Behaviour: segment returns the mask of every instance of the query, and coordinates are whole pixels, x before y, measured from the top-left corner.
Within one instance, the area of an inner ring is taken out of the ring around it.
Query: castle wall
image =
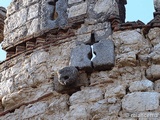
[[[119,15],[119,10],[116,1],[101,0],[97,1],[93,0],[68,0],[68,16],[66,26],[70,26],[70,29],[61,30],[57,31],[55,26],[50,28],[44,28],[37,30],[39,31],[48,29],[50,30],[33,38],[22,42],[25,47],[25,51],[18,53],[0,64],[0,119],[5,120],[15,120],[19,119],[26,120],[32,120],[36,119],[45,120],[115,120],[135,120],[160,119],[159,115],[160,67],[159,61],[160,47],[160,28],[152,25],[145,33],[146,27],[139,26],[134,28],[129,28],[121,30],[124,24],[119,25],[120,29],[114,26],[115,19]],[[79,73],[79,76],[74,84],[66,87],[56,83],[58,71],[72,65],[77,68]],[[11,16],[16,14],[22,10],[31,9],[32,5],[40,4],[36,0],[27,2],[21,1],[16,1],[12,3],[8,11],[16,4],[19,3],[19,9],[8,13],[6,26],[15,21],[8,21]],[[17,43],[16,49],[17,51],[20,38],[19,39],[8,39],[6,33],[3,43],[3,47],[7,50],[15,47]],[[86,55],[91,52],[91,45],[93,46],[93,50],[96,54],[96,57],[92,59]],[[21,31],[21,27],[27,25],[26,21],[22,26],[18,25],[15,29]],[[111,20],[110,14],[115,15],[114,20],[110,22],[109,17]],[[107,41],[108,45],[106,52],[103,48]],[[11,35],[11,28],[9,26],[7,33]],[[37,34],[37,31],[27,31],[33,34]],[[42,15],[39,13],[35,19],[38,19]],[[27,47],[29,41],[33,46]],[[103,60],[103,56],[106,56],[107,61]],[[39,22],[38,26],[42,26],[42,22]],[[24,7],[24,3],[29,6],[24,8]],[[102,68],[101,64],[107,66]],[[13,46],[9,44],[8,42],[13,43]],[[108,5],[105,7],[101,7],[104,5]],[[12,34],[14,37],[17,34]],[[79,63],[79,58],[82,58]],[[95,59],[99,62],[94,62]],[[77,63],[74,66],[73,62]],[[108,59],[114,57],[114,59]],[[96,46],[101,45],[101,47]]]

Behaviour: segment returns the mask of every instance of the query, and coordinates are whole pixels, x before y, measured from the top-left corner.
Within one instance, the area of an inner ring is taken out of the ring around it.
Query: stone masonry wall
[[[160,61],[160,26],[153,26],[149,28],[143,27],[120,30],[114,30],[113,21],[118,19],[119,14],[118,1],[110,0],[69,0],[62,5],[67,4],[67,23],[65,24],[66,28],[57,30],[54,24],[55,20],[46,22],[43,29],[40,29],[43,25],[41,20],[37,23],[39,27],[38,31],[49,29],[42,34],[38,35],[28,41],[35,44],[31,48],[24,51],[15,56],[13,56],[0,64],[0,119],[5,120],[159,120],[160,118],[159,111],[160,113]],[[41,7],[43,2],[48,5],[48,1],[37,2],[37,0],[30,0],[20,1],[13,1],[8,9],[8,14],[5,27],[5,38],[3,42],[3,47],[7,50],[13,47],[14,48],[24,36],[13,34],[12,35],[14,39],[6,38],[17,30],[21,32],[23,27],[27,27],[27,22],[17,24],[16,28],[13,23],[16,18],[12,20],[8,20],[19,12],[27,10],[32,11],[32,8],[36,9],[36,5]],[[67,67],[75,67],[78,71],[78,77],[72,85],[66,86],[55,82],[62,80],[59,76],[61,70]],[[48,20],[47,15],[48,17],[47,11],[41,13],[38,11],[37,16],[31,12],[25,12],[28,14],[26,20],[31,21],[39,18],[43,13],[45,17],[43,18]],[[37,31],[30,31],[28,27],[25,36],[30,32],[34,35]],[[52,6],[54,1],[49,1],[49,5],[45,8],[49,9],[50,3]],[[112,15],[116,16],[112,22],[109,21]],[[156,8],[155,18],[158,17],[159,12]],[[56,4],[62,6],[59,0]],[[52,24],[51,29],[46,25]],[[159,3],[157,6],[156,1],[155,6],[159,9]],[[13,27],[7,27],[10,23]],[[19,37],[19,39],[15,39],[14,36]],[[16,4],[20,7],[15,8]],[[55,23],[60,27],[62,25]],[[147,33],[143,31],[147,29]],[[94,53],[96,57],[92,57]],[[152,24],[155,25],[153,20]]]

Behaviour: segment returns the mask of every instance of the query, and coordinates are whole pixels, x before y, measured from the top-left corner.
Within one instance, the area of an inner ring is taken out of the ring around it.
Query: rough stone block
[[[78,46],[73,49],[72,48],[71,57],[71,62],[70,66],[72,66],[76,67],[81,70],[91,71],[90,70],[92,69],[91,64],[91,59],[90,61],[91,55],[91,49],[90,45],[86,45],[82,44],[83,45]]]
[[[46,62],[49,56],[49,54],[47,52],[43,51],[39,51],[34,53],[31,55],[31,66],[34,66],[41,63]]]
[[[74,67],[70,66],[72,67],[66,67],[60,70],[59,69],[58,76],[58,81],[61,83],[59,84],[66,85],[70,85],[74,83],[75,83],[78,78],[78,70]]]
[[[95,38],[95,42],[99,42],[100,40],[104,40],[109,37],[110,34],[111,36],[111,30],[112,32],[110,24],[108,24],[106,29],[97,31],[95,31],[95,36],[94,34]]]
[[[88,88],[90,87],[86,88],[71,95],[73,96],[70,97],[70,101],[71,105],[83,103],[88,102],[95,102],[103,99],[103,94],[104,94],[102,90],[99,88]]]
[[[154,88],[156,92],[160,92],[160,80],[159,80],[155,81],[155,83]]]
[[[141,91],[148,91],[153,90],[153,82],[152,82],[148,80],[142,80],[140,81],[136,81],[131,83],[129,88],[130,92]]]
[[[123,97],[126,93],[126,86],[118,85],[120,86],[114,86],[110,88],[106,88],[105,98],[108,99],[108,98],[117,97]]]
[[[146,77],[151,80],[156,80],[160,79],[160,65],[153,65],[149,67],[146,71]]]
[[[22,119],[25,119],[30,118],[39,114],[40,114],[44,113],[47,109],[48,105],[47,102],[37,102],[37,103],[33,105],[29,105],[26,107],[25,108],[22,114]]]
[[[70,107],[70,111],[68,112],[67,113],[64,117],[63,120],[89,120],[93,117],[91,117],[89,105],[86,103],[82,104],[76,104]]]
[[[119,67],[126,66],[136,66],[137,62],[136,56],[136,52],[135,51],[131,51],[133,52],[130,52],[122,54],[116,56],[116,61]]]
[[[27,20],[28,20],[38,17],[39,13],[39,3],[38,3],[36,4],[35,4],[29,7],[28,15]]]
[[[72,6],[72,7],[68,9],[68,18],[71,18],[80,16],[86,14],[87,10],[87,3],[85,2],[78,5],[74,6]]]
[[[7,19],[6,23],[9,23],[5,25],[8,25],[4,28],[8,30],[4,30],[10,32],[11,31],[19,27],[20,27],[26,23],[27,19],[27,9],[23,8],[25,9],[22,9],[9,17],[7,17],[6,21]]]
[[[92,60],[94,69],[97,70],[107,70],[105,69],[109,70],[114,66],[115,60],[114,48],[114,44],[112,40],[103,40],[98,43],[95,43],[93,46],[93,51],[96,55],[96,57]]]
[[[124,97],[122,100],[122,106],[123,110],[130,112],[138,112],[143,111],[154,110],[158,109],[159,105],[159,93],[155,92],[133,92],[135,93],[128,94],[125,96]]]
[[[160,12],[160,0],[154,0],[154,7],[156,11]]]
[[[11,78],[8,80],[4,81],[0,83],[0,99],[1,99],[6,95],[13,92],[14,88],[14,83],[12,78]]]
[[[33,35],[31,34],[36,33],[40,30],[39,25],[39,19],[37,18],[35,19],[34,19],[29,23],[27,25],[28,31],[27,35]]]

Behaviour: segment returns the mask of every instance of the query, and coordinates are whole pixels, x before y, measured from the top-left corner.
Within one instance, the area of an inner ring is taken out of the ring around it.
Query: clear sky
[[[140,20],[145,23],[147,23],[152,19],[153,19],[154,6],[153,5],[153,0],[127,0],[126,11],[126,21],[135,21]],[[6,7],[10,4],[11,0],[0,0],[0,6],[2,6]],[[7,54],[3,51],[2,50],[0,46],[0,61],[4,60],[6,55]]]

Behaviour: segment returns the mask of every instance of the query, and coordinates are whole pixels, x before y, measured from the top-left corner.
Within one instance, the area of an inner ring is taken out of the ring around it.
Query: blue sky
[[[126,11],[126,21],[137,21],[138,19],[145,23],[147,23],[152,19],[153,19],[154,6],[153,5],[153,0],[127,0]],[[0,6],[2,6],[6,7],[10,4],[11,0],[0,0]],[[2,50],[0,45],[0,61],[4,60],[6,55],[7,54],[3,51]]]

